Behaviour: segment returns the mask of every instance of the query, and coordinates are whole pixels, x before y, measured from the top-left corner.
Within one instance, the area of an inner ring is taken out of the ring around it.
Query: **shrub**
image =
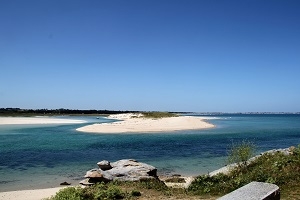
[[[114,185],[110,184],[105,184],[101,183],[93,186],[87,187],[86,188],[72,187],[65,188],[59,191],[54,197],[50,198],[50,200],[105,200],[103,199],[108,200],[123,199],[126,195],[121,189]]]
[[[139,188],[146,189],[153,189],[157,191],[167,191],[169,189],[162,181],[155,179],[150,179],[148,180],[144,180],[137,183]]]
[[[244,168],[245,168],[249,159],[254,156],[255,150],[256,148],[254,144],[255,143],[245,140],[240,143],[232,143],[232,145],[229,151],[228,152],[228,163],[230,164],[237,163],[239,167]]]
[[[81,197],[81,188],[69,187],[59,190],[54,197],[50,198],[50,200],[79,200],[83,199]]]
[[[125,195],[125,193],[124,193],[117,187],[113,185],[109,186],[111,187],[105,187],[105,189],[99,189],[95,195],[95,199],[101,200],[103,199],[107,199],[111,200],[116,199],[123,199]]]
[[[215,195],[223,194],[224,192],[227,193],[231,191],[232,191],[232,187],[228,182],[230,179],[230,177],[221,173],[214,176],[204,175],[199,176],[194,180],[190,186],[189,185],[188,191],[193,193],[194,194],[201,195],[209,193]]]

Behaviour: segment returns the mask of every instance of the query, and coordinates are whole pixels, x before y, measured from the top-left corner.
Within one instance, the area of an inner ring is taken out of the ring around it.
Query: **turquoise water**
[[[224,166],[226,153],[231,143],[247,139],[253,141],[258,147],[258,153],[264,151],[277,148],[284,148],[300,144],[300,115],[221,115],[211,117],[208,121],[216,125],[214,129],[181,131],[158,133],[120,134],[92,134],[77,132],[75,129],[85,124],[63,125],[34,125],[0,126],[0,191],[6,191],[23,189],[42,188],[58,186],[60,182],[66,181],[76,184],[81,180],[87,170],[97,167],[96,162],[103,160],[115,161],[121,159],[132,158],[153,165],[158,168],[158,174],[169,174],[178,173],[184,175],[195,175],[204,174]],[[87,124],[107,122],[111,121],[104,118],[96,119],[96,117],[67,117],[73,119],[81,119],[86,120]]]

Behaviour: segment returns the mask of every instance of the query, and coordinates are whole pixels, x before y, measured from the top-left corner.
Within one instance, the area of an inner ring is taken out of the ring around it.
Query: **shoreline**
[[[75,124],[86,123],[86,121],[82,120],[64,119],[52,117],[40,117],[36,116],[38,117],[0,117],[0,125],[30,125],[49,124]]]
[[[9,199],[14,200],[39,200],[53,196],[61,189],[68,187],[76,187],[76,185],[72,186],[65,186],[49,188],[41,189],[18,190],[13,191],[1,192],[0,193],[0,200],[5,200]],[[159,179],[165,182],[165,183],[168,187],[187,188],[195,178],[197,176],[179,176],[187,181],[184,183],[170,182],[166,182],[165,180],[173,176],[159,176]],[[210,176],[214,176],[220,173],[226,174],[237,164],[232,164],[218,169],[209,173],[208,175]],[[274,153],[279,151],[286,154],[290,154],[291,152],[291,148],[286,148],[284,149],[275,149],[264,152],[249,159],[248,162],[250,162],[259,157],[263,154],[266,153]]]
[[[206,117],[184,116],[170,117],[155,119],[157,118],[143,118],[141,114],[119,114],[115,115],[111,115],[106,118],[111,119],[117,120],[116,122],[104,123],[88,125],[75,130],[82,132],[93,133],[131,133],[164,132],[172,131],[189,130],[197,130],[213,128],[216,126],[205,121]]]
[[[53,196],[61,189],[66,188],[64,187],[56,187],[54,188],[39,189],[25,190],[21,190],[4,192],[0,192],[0,200],[8,200],[6,199],[15,200],[39,200]]]

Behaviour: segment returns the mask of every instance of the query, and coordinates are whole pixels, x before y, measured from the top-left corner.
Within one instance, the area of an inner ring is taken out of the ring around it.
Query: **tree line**
[[[96,115],[105,115],[114,114],[131,113],[140,112],[138,111],[131,111],[125,110],[127,111],[105,110],[99,110],[93,109],[89,110],[69,109],[59,108],[61,109],[30,109],[12,108],[0,108],[0,115],[4,116],[8,116],[27,115],[80,115],[84,114],[91,115],[95,114]]]

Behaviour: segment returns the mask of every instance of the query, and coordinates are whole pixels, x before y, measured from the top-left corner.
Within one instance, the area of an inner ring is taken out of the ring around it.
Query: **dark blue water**
[[[196,130],[156,133],[120,134],[92,134],[77,132],[76,128],[83,126],[82,124],[69,125],[25,126],[0,126],[0,191],[48,187],[55,186],[66,180],[75,184],[80,180],[87,170],[97,167],[96,162],[103,160],[115,161],[120,159],[131,158],[156,166],[159,173],[179,173],[185,175],[199,175],[220,168],[225,164],[226,153],[231,144],[244,140],[250,140],[256,144],[258,153],[264,151],[277,148],[284,148],[300,144],[300,115],[221,115],[210,117],[209,122],[215,124],[217,128],[202,130]],[[108,120],[88,117],[79,117],[90,122],[103,122]]]

